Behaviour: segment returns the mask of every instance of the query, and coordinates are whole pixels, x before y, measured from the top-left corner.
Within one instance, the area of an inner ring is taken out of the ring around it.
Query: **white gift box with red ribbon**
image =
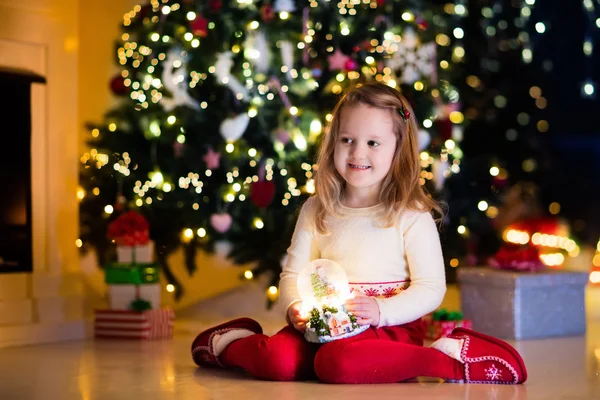
[[[130,306],[132,302],[138,299],[144,300],[149,302],[152,309],[156,309],[160,307],[161,303],[161,288],[160,284],[144,284],[140,285],[130,284],[109,284],[108,287],[109,305],[110,309],[117,310],[130,310]]]
[[[153,241],[149,241],[143,245],[128,246],[122,245],[118,245],[116,250],[117,252],[117,261],[120,263],[151,263],[153,260],[154,245]]]
[[[136,311],[114,310],[108,309],[95,311],[94,329],[96,337],[111,338],[150,339],[170,338],[172,337],[175,314],[171,308],[163,308],[159,309],[142,311]]]

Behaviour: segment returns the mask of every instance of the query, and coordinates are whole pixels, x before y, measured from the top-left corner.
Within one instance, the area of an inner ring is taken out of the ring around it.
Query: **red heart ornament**
[[[275,192],[275,184],[271,181],[260,181],[252,183],[250,196],[253,203],[258,207],[263,208],[268,206],[272,202]]]

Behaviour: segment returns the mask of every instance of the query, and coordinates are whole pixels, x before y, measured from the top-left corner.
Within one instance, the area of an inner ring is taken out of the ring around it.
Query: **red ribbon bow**
[[[140,214],[134,211],[130,211],[121,215],[108,225],[107,238],[117,241],[118,245],[130,246],[143,245],[149,242],[149,225],[147,219]]]

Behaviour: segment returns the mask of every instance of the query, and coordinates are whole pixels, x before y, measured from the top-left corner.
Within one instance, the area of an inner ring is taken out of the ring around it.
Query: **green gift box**
[[[158,283],[160,278],[159,276],[160,268],[158,263],[135,263],[131,264],[119,263],[110,263],[105,266],[105,282],[108,284],[147,284]]]

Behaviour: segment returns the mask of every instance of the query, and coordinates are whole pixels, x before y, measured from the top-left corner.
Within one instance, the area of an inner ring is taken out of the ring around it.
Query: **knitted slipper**
[[[465,372],[465,383],[505,384],[517,384],[525,382],[527,378],[527,372],[525,364],[517,350],[507,343],[499,339],[464,328],[455,328],[451,334],[434,342],[431,346],[464,364]]]
[[[234,341],[257,333],[262,334],[263,330],[259,323],[252,319],[248,318],[238,318],[206,330],[200,333],[193,342],[191,347],[192,357],[194,361],[198,366],[205,367],[217,366],[224,367],[219,360],[218,357],[227,346]]]

